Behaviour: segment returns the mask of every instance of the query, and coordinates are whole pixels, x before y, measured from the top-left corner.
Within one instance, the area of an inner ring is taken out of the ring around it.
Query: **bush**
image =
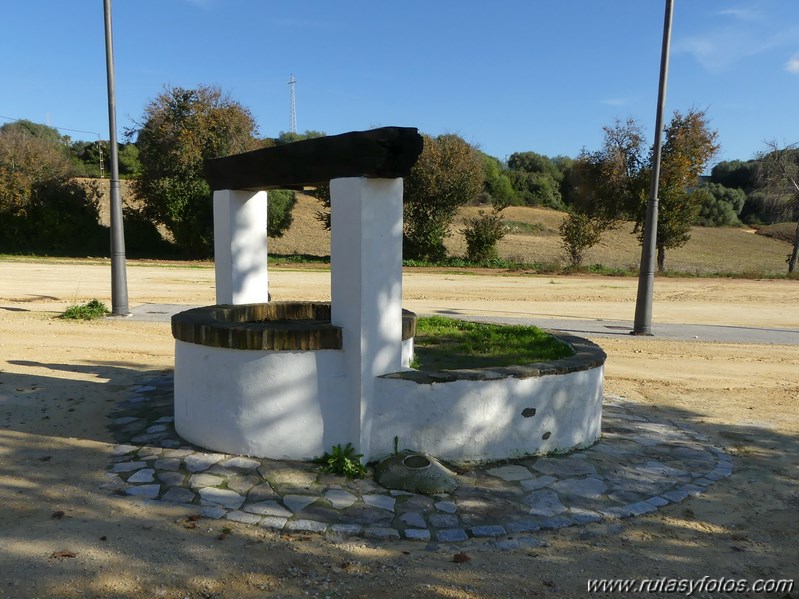
[[[738,216],[743,208],[747,197],[741,189],[732,189],[716,183],[711,183],[702,186],[695,192],[698,196],[700,201],[699,214],[697,218],[697,224],[704,226],[727,226],[740,225],[741,221]]]
[[[83,185],[73,180],[53,181],[35,185],[31,190],[27,204],[23,211],[0,211],[0,251],[11,253],[37,253],[53,255],[85,256],[90,255],[108,255],[108,229],[98,224],[100,190],[95,181],[88,185]]]
[[[462,231],[465,237],[467,245],[466,259],[470,261],[479,262],[498,258],[497,244],[507,233],[508,229],[500,212],[496,210],[488,213],[480,209],[478,217],[469,218],[465,220],[466,226]]]
[[[292,223],[293,219],[292,211],[296,203],[296,195],[294,191],[286,190],[270,190],[268,194],[267,209],[268,213],[267,218],[267,233],[268,237],[274,238],[281,237],[288,230]]]
[[[566,250],[571,266],[579,267],[582,263],[585,251],[600,241],[602,234],[607,227],[602,221],[582,213],[570,213],[560,225],[559,230],[561,237],[561,245]]]

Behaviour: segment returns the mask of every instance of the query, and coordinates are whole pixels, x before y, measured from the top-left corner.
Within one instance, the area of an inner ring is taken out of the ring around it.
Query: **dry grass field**
[[[748,228],[714,228],[694,227],[690,241],[682,248],[667,251],[666,266],[668,270],[690,275],[720,273],[730,273],[757,276],[781,274],[786,271],[786,258],[790,250],[790,244],[784,240],[756,234],[755,230]],[[548,265],[566,265],[566,257],[557,231],[565,213],[543,208],[509,207],[503,213],[511,231],[499,244],[499,254],[503,258],[521,262]],[[301,195],[295,208],[293,225],[282,238],[270,240],[269,253],[279,255],[302,254],[324,256],[330,253],[330,233],[324,231],[315,216],[321,205],[311,197]],[[615,269],[637,270],[640,259],[640,246],[629,223],[618,229],[607,233],[599,244],[587,252],[585,265],[600,265]],[[462,257],[467,247],[462,233],[464,219],[479,214],[479,207],[464,207],[458,214],[446,244],[451,255]]]

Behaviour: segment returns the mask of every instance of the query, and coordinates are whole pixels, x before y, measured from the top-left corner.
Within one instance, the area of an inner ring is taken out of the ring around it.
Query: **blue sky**
[[[597,149],[602,142],[602,127],[632,116],[642,124],[651,141],[654,125],[665,0],[406,0],[400,1],[300,0],[113,0],[117,109],[119,133],[140,118],[147,103],[167,85],[216,84],[254,112],[262,136],[274,136],[290,127],[289,77],[296,76],[297,128],[333,134],[385,125],[414,126],[429,134],[457,133],[486,152],[503,159],[513,152],[531,150],[548,155],[576,156],[582,148]],[[796,0],[676,0],[666,111],[705,108],[722,145],[717,160],[750,159],[772,138],[781,144],[799,142],[799,12]],[[7,0],[3,3],[0,60],[4,83],[0,97],[0,123],[19,118],[108,136],[102,0]],[[90,133],[64,132],[76,139],[97,139]]]

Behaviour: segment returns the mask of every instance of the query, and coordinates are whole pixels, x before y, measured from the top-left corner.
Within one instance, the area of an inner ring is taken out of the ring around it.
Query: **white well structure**
[[[575,356],[548,363],[463,371],[421,372],[408,368],[413,346],[414,316],[402,310],[402,179],[421,152],[421,139],[415,129],[387,128],[305,141],[210,162],[206,170],[213,190],[217,305],[183,312],[173,317],[172,327],[175,340],[175,428],[185,440],[217,452],[279,459],[308,460],[319,456],[334,445],[352,443],[367,462],[391,454],[396,437],[400,446],[455,462],[479,462],[574,449],[592,444],[600,437],[604,351],[582,338],[564,337],[575,349]],[[331,197],[331,303],[268,302],[266,211],[269,188],[328,183]],[[327,151],[333,151],[332,167],[317,168]],[[368,165],[358,160],[368,154]],[[295,164],[302,159],[317,164]]]

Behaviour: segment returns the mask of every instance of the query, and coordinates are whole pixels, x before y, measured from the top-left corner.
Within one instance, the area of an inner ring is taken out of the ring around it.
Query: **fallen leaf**
[[[452,561],[455,563],[463,563],[468,561],[472,558],[466,554],[462,552],[454,554]]]
[[[217,537],[218,540],[223,540],[228,536],[227,534],[223,532],[224,533],[220,533]]]
[[[65,516],[65,512],[60,510],[56,511],[55,511],[51,514],[51,518],[60,520],[61,519]]]
[[[107,542],[107,536],[102,536],[101,535],[100,540],[105,542],[106,540]]]
[[[39,458],[37,458],[41,461],[48,461],[52,459],[52,456],[48,455],[47,456],[43,456]]]
[[[73,552],[65,550],[61,551],[58,551],[51,554],[50,558],[75,558],[76,554]]]

